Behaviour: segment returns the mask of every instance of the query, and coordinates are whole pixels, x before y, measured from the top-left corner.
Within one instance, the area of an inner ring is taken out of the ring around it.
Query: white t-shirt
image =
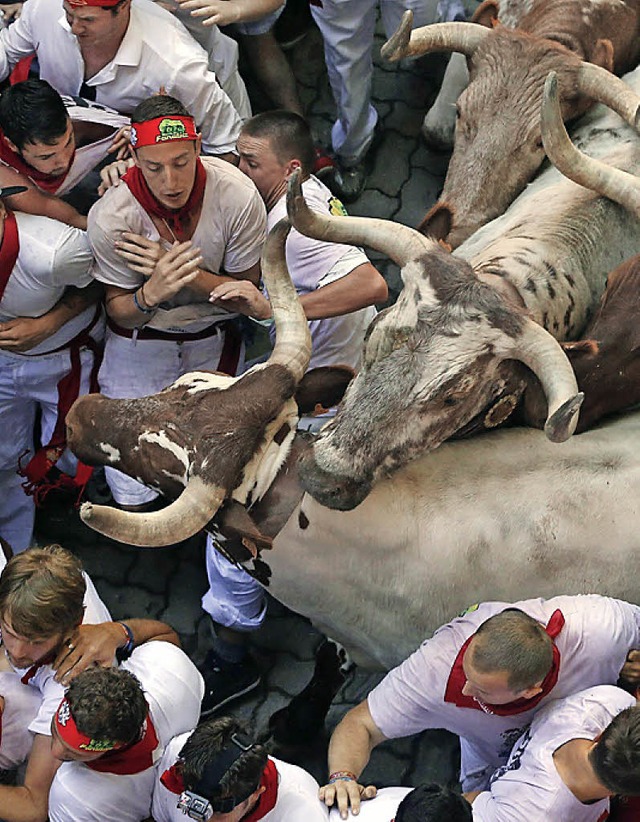
[[[128,116],[139,102],[157,93],[162,86],[169,95],[178,99],[194,117],[203,136],[203,151],[216,154],[234,151],[242,120],[209,66],[207,54],[193,39],[175,17],[149,0],[133,0],[129,25],[114,59],[85,82],[87,86],[96,88],[96,103],[108,106]],[[61,94],[78,96],[84,80],[84,64],[77,39],[72,33],[64,15],[61,0],[29,0],[17,21],[0,33],[0,78],[5,79],[13,66],[23,57],[36,51],[42,80],[46,80]],[[223,71],[220,78],[223,85],[227,71]]]
[[[90,272],[93,259],[86,232],[44,216],[15,212],[19,241],[19,253],[0,303],[0,323],[19,317],[40,317],[52,308],[62,296],[68,286],[85,287],[93,282]],[[28,357],[52,351],[70,341],[83,329],[87,327],[95,313],[95,306],[91,306],[64,324],[60,330],[27,352]]]
[[[491,777],[490,790],[481,793],[473,802],[473,819],[479,822],[546,822],[597,822],[606,818],[610,800],[606,799],[590,804],[584,804],[577,799],[560,777],[553,759],[554,752],[571,739],[595,739],[621,711],[636,705],[636,700],[629,694],[613,686],[597,686],[561,700],[553,700],[537,713],[530,726],[515,744],[507,763]]]
[[[262,817],[261,822],[326,822],[328,815],[326,807],[318,798],[319,785],[311,775],[299,767],[271,757],[278,772],[278,792],[276,806]],[[153,800],[153,819],[157,822],[183,822],[185,815],[177,809],[178,796],[167,789],[160,781],[162,774],[176,762],[180,751],[192,733],[188,732],[172,740],[165,752],[157,771]]]
[[[362,250],[349,245],[312,239],[292,228],[287,239],[285,249],[287,264],[294,285],[299,295],[308,294],[345,276],[359,266],[370,261]],[[365,332],[376,313],[375,307],[371,306],[337,317],[310,321],[309,325],[312,341],[312,353],[309,369],[327,365],[347,365],[357,369],[360,365]],[[303,183],[302,188],[306,203],[314,211],[326,214],[344,213],[341,204],[323,183],[312,176]],[[281,219],[286,216],[286,194],[268,212],[267,225],[269,231]]]
[[[361,801],[359,816],[352,818],[362,822],[393,822],[398,806],[407,794],[411,792],[413,788],[393,787],[379,789],[374,799]],[[341,822],[341,817],[338,809],[334,807],[330,810],[329,818],[330,822]]]
[[[266,214],[263,202],[253,183],[235,167],[225,161],[209,157],[202,157],[207,177],[201,214],[191,242],[201,250],[204,268],[214,273],[234,274],[247,270],[258,262],[266,234]],[[135,232],[157,242],[161,239],[150,217],[133,195],[125,183],[110,189],[91,209],[88,216],[88,235],[96,259],[92,272],[95,278],[106,284],[133,290],[144,283],[143,276],[131,270],[114,249],[114,241],[122,231]],[[162,308],[155,313],[146,327],[174,331],[197,331],[210,325],[213,319],[225,320],[235,316],[205,301],[190,304],[181,292],[166,304],[171,308]]]
[[[549,701],[572,695],[588,687],[616,682],[630,649],[640,647],[640,607],[629,603],[596,595],[581,596],[560,596],[548,600],[534,599],[516,603],[486,602],[442,627],[402,664],[390,672],[368,696],[368,705],[374,721],[386,738],[404,737],[429,728],[444,728],[463,737],[473,746],[476,760],[473,774],[463,771],[464,788],[471,784],[485,787],[489,776],[505,762],[514,744],[537,711]],[[510,716],[500,716],[478,709],[459,707],[443,699],[453,664],[463,644],[487,618],[509,607],[519,608],[545,625],[558,608],[565,618],[565,625],[554,641],[561,655],[559,676],[555,687],[532,709]]]
[[[102,822],[113,820],[119,822],[138,822],[149,817],[157,764],[161,758],[165,747],[175,735],[180,734],[197,724],[204,687],[202,677],[187,656],[173,644],[160,641],[151,641],[135,649],[129,660],[122,663],[122,667],[130,671],[139,679],[149,706],[151,717],[159,742],[154,754],[155,765],[137,774],[123,775],[95,771],[78,762],[64,762],[56,773],[49,796],[49,819],[53,822]]]
[[[38,691],[23,684],[13,671],[0,671],[0,695],[4,700],[4,707],[1,714],[0,770],[11,770],[23,763],[28,757],[33,741],[33,735],[28,728],[37,714],[40,706],[41,696]]]

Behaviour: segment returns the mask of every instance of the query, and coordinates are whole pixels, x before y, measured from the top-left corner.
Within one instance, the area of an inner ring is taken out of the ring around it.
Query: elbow
[[[388,289],[388,285],[384,279],[380,274],[378,283],[376,283],[374,291],[374,298],[371,302],[375,304],[380,304],[386,302],[388,298],[389,294]]]

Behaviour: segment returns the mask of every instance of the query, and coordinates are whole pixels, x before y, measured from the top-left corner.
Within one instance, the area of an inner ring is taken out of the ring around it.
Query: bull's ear
[[[561,346],[571,361],[572,360],[582,355],[594,356],[598,353],[599,349],[597,340],[587,339],[569,342],[561,342]]]
[[[418,229],[422,234],[436,240],[445,240],[450,232],[453,224],[453,212],[450,206],[445,203],[436,203],[425,216]]]
[[[499,7],[496,0],[485,0],[476,10],[471,19],[471,22],[490,28],[494,27],[498,22]]]
[[[610,39],[598,39],[589,58],[585,58],[589,62],[597,65],[611,72],[614,70],[614,47]]]
[[[330,408],[338,404],[342,399],[347,387],[354,375],[354,370],[347,366],[337,365],[339,366],[326,366],[312,369],[304,375],[296,391],[295,398],[301,415],[311,415],[319,404],[324,408]]]

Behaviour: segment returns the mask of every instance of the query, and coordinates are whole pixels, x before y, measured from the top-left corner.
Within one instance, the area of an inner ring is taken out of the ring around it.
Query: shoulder
[[[228,190],[232,190],[242,196],[253,199],[257,196],[259,199],[259,194],[254,184],[249,178],[234,165],[224,160],[210,156],[202,156],[201,160],[205,168],[207,175],[207,180],[220,189]]]
[[[105,193],[90,209],[87,218],[87,233],[92,243],[96,234],[109,234],[116,231],[127,230],[133,230],[138,224],[144,213],[140,204],[136,201],[126,183],[121,183],[108,189]]]

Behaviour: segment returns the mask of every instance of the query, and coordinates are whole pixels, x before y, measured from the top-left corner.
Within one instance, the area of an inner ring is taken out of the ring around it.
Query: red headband
[[[155,118],[141,123],[132,123],[130,137],[131,146],[136,149],[142,147],[169,141],[195,141],[197,136],[194,119],[189,116],[174,115]]]
[[[68,746],[77,751],[101,753],[124,747],[124,744],[105,739],[94,739],[80,732],[71,713],[70,704],[65,696],[54,716],[56,730],[61,738]]]
[[[97,7],[112,7],[116,5],[121,0],[66,0],[70,5],[76,7],[88,6]]]

